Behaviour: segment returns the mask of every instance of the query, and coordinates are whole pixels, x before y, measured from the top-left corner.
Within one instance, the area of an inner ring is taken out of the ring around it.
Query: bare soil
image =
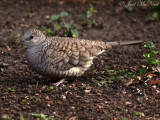
[[[0,64],[7,63],[8,67],[1,68],[0,77],[0,119],[4,118],[17,120],[20,119],[20,115],[23,115],[26,120],[36,119],[29,114],[34,113],[42,113],[50,116],[54,116],[56,120],[120,120],[125,117],[128,120],[156,120],[160,119],[160,83],[158,82],[152,85],[149,84],[156,80],[160,80],[158,74],[152,74],[150,79],[148,80],[147,74],[139,79],[134,79],[133,84],[125,85],[131,81],[131,78],[122,78],[119,80],[109,80],[109,76],[107,72],[110,69],[118,71],[124,69],[126,69],[136,74],[136,73],[141,67],[142,55],[144,51],[143,45],[136,45],[119,47],[107,52],[100,56],[94,61],[94,66],[82,76],[69,81],[69,82],[59,87],[54,87],[53,91],[50,87],[54,81],[49,80],[49,79],[35,73],[28,65],[25,56],[26,49],[25,45],[13,43],[14,36],[22,36],[27,29],[27,27],[44,27],[49,28],[53,31],[52,36],[59,35],[53,30],[54,24],[50,19],[51,15],[60,13],[60,12],[64,11],[69,13],[68,22],[77,24],[77,28],[81,38],[105,41],[120,41],[141,40],[154,42],[158,51],[160,48],[160,21],[148,22],[148,19],[154,11],[149,10],[148,7],[140,7],[136,8],[131,12],[127,12],[117,4],[110,4],[106,2],[102,2],[102,4],[97,4],[93,7],[99,12],[94,16],[96,20],[103,24],[104,29],[90,28],[83,28],[81,25],[81,20],[77,18],[77,15],[85,13],[89,7],[89,2],[81,2],[75,3],[75,2],[60,0],[62,1],[50,0],[43,1],[31,0],[8,0],[8,3],[0,2]],[[29,13],[33,13],[35,15],[31,18],[27,17]],[[100,86],[101,81],[107,81],[104,85]],[[140,116],[136,115],[137,112],[141,112]]]

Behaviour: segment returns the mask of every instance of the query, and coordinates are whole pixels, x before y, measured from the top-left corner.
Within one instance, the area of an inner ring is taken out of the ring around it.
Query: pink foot
[[[52,84],[57,87],[59,86],[59,85],[67,82],[66,79],[67,78],[64,78],[59,81],[55,83]]]

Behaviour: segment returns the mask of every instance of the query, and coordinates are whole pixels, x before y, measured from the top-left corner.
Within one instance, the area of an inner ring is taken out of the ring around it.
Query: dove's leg
[[[59,81],[53,84],[54,86],[58,87],[59,85],[67,82],[66,79],[67,78],[64,78]]]

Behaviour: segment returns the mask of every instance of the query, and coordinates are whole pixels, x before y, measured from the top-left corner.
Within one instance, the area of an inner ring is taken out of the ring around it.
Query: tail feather
[[[143,43],[143,41],[141,40],[137,41],[128,41],[114,42],[107,42],[108,45],[113,46],[120,46],[131,45]]]
[[[138,41],[125,41],[119,42],[119,44],[120,46],[131,45],[143,43],[144,42],[140,40]]]

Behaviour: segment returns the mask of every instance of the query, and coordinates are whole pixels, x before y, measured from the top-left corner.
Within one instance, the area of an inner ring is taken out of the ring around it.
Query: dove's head
[[[29,29],[24,35],[24,40],[28,47],[35,46],[33,45],[38,45],[45,41],[46,37],[41,31],[34,29]]]

